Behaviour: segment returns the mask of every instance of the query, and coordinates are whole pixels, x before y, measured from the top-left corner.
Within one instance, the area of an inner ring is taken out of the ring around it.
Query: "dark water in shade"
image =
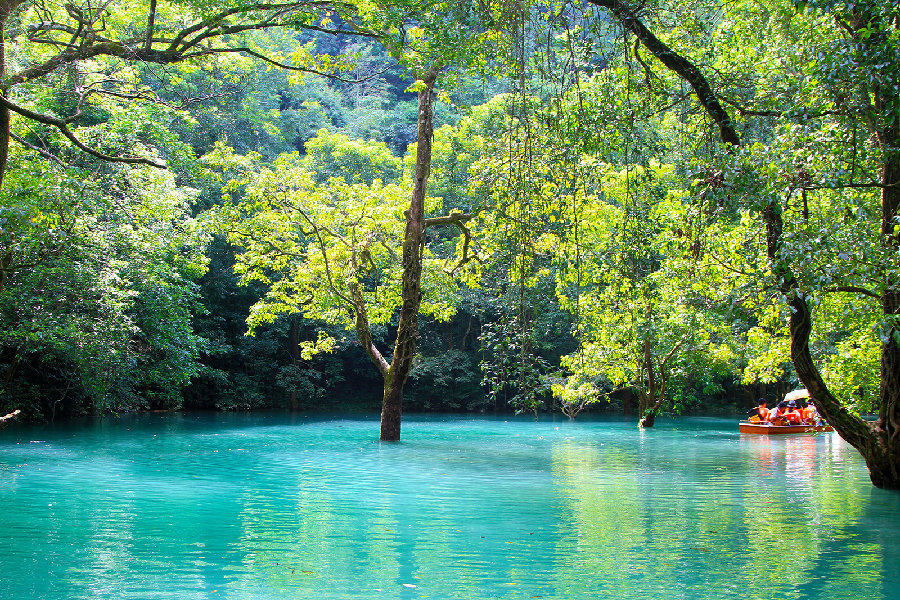
[[[458,417],[406,418],[401,444],[379,444],[377,419],[324,419],[270,415],[189,415],[169,414],[109,419],[77,425],[10,429],[0,432],[0,599],[259,599],[663,599],[849,599],[884,600],[900,598],[900,493],[873,489],[860,456],[833,434],[772,439],[738,434],[736,421],[713,419],[662,421],[651,431],[640,432],[632,421],[568,421]]]

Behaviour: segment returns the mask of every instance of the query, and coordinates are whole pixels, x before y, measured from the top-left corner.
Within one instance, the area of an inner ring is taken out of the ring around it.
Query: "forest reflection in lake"
[[[0,433],[0,598],[254,599],[479,598],[743,598],[888,599],[900,585],[900,494],[872,488],[862,458],[835,435],[760,437],[737,434],[736,421],[717,419],[664,420],[647,432],[624,420],[542,420],[448,416],[407,418],[402,443],[379,445],[377,420],[274,415],[170,414],[107,419],[75,425],[10,429]]]

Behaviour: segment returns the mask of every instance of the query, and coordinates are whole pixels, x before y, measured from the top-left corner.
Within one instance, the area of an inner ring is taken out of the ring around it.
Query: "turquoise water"
[[[738,434],[736,421],[715,419],[663,420],[651,431],[640,431],[631,420],[569,421],[456,417],[407,417],[401,444],[378,444],[378,420],[222,414],[202,415],[163,414],[111,419],[75,425],[6,429],[0,436],[0,599],[418,599],[579,599],[596,598],[895,599],[900,582],[900,494],[872,488],[859,455],[833,434],[772,439]]]

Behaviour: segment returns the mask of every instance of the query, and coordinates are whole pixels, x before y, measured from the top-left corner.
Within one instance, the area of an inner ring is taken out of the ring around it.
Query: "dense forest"
[[[323,2],[0,0],[0,411],[36,420],[137,410],[196,409],[382,410],[382,439],[399,439],[401,409],[444,411],[625,411],[650,426],[658,413],[735,412],[803,384],[838,431],[865,456],[876,485],[900,486],[900,260],[900,20],[893,0],[719,1],[443,2],[430,0]]]

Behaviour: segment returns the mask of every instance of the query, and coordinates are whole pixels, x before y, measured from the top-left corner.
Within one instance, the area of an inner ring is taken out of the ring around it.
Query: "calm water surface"
[[[110,419],[77,425],[7,429],[0,434],[0,599],[417,599],[543,598],[548,599],[896,599],[900,591],[900,494],[872,488],[859,454],[832,434],[771,439],[738,434],[736,421],[711,419],[664,421],[645,433],[629,421],[567,421],[457,417],[407,418],[401,444],[379,444],[377,419],[327,419],[273,415],[191,415],[169,414]]]

